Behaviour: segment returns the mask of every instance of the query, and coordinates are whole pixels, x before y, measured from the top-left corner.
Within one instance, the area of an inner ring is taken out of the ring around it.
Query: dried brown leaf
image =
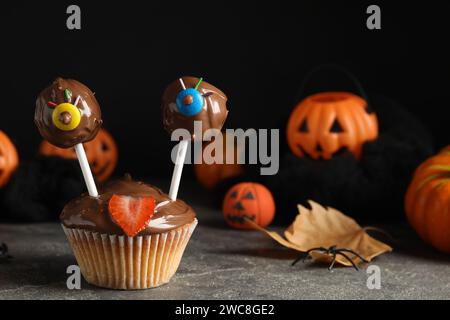
[[[392,248],[386,244],[371,237],[367,233],[356,221],[333,208],[325,208],[313,201],[308,201],[312,209],[308,209],[300,205],[298,207],[299,213],[294,221],[284,233],[285,239],[277,233],[269,231],[251,222],[251,226],[269,236],[279,243],[284,246],[298,251],[305,252],[313,248],[321,247],[328,248],[332,246],[349,249],[359,254],[368,261],[381,254],[392,251]],[[321,261],[330,262],[332,258],[331,254],[315,251],[311,253],[312,258]],[[348,260],[337,254],[336,261],[342,265],[349,266],[353,266]],[[348,255],[355,264],[362,262],[358,257],[348,252]]]

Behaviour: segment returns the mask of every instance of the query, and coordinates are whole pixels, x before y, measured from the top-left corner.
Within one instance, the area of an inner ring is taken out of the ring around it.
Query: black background
[[[118,174],[129,172],[137,176],[169,177],[171,170],[169,137],[161,126],[160,97],[166,85],[182,75],[202,76],[228,94],[230,111],[226,128],[283,128],[285,117],[296,103],[299,87],[305,74],[313,67],[325,63],[337,63],[353,71],[369,93],[381,93],[395,99],[419,117],[433,133],[436,147],[448,144],[448,120],[445,116],[450,99],[449,3],[445,1],[429,1],[425,3],[406,1],[375,2],[327,1],[303,1],[299,3],[262,2],[198,1],[192,0],[181,3],[114,2],[16,1],[0,5],[1,75],[1,107],[0,126],[17,144],[22,159],[34,157],[41,139],[33,123],[34,105],[37,94],[57,76],[70,77],[85,83],[95,92],[102,108],[105,127],[116,137],[120,152]],[[66,28],[66,9],[69,4],[79,4],[82,12],[82,31],[71,31]],[[382,11],[382,30],[367,30],[366,25],[368,4],[379,4]],[[284,144],[284,130],[281,137]]]

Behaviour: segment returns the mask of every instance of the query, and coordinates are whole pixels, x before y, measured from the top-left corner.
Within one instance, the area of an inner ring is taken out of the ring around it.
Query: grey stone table
[[[0,224],[0,241],[6,242],[14,258],[5,263],[0,263],[0,299],[450,299],[450,258],[436,252],[422,243],[406,225],[394,226],[383,226],[396,240],[394,252],[380,256],[372,262],[381,269],[381,289],[371,289],[367,288],[368,275],[365,268],[358,272],[350,268],[337,268],[330,272],[324,265],[307,262],[291,266],[291,262],[297,257],[296,253],[281,247],[260,233],[252,231],[244,232],[227,228],[218,209],[213,209],[203,201],[189,194],[181,194],[184,199],[192,199],[191,203],[198,213],[199,224],[189,244],[177,273],[168,284],[155,289],[136,291],[120,291],[98,288],[83,282],[81,290],[69,290],[66,286],[66,267],[76,263],[60,226],[56,223],[18,225],[14,224]]]

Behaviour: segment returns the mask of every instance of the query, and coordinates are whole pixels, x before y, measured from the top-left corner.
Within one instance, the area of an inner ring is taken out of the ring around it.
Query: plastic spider
[[[335,264],[337,255],[340,255],[350,262],[355,269],[358,270],[360,269],[357,266],[352,260],[346,253],[350,253],[358,257],[362,261],[366,263],[368,263],[368,261],[356,252],[350,249],[344,248],[339,248],[335,245],[328,248],[323,247],[319,247],[310,249],[303,254],[302,254],[291,264],[294,265],[299,261],[300,261],[302,258],[304,262],[307,258],[310,258],[310,253],[314,251],[316,251],[331,255],[333,256],[332,262],[328,268],[331,272]]]
[[[8,248],[6,244],[5,243],[1,243],[0,246],[0,261],[9,259],[10,258],[12,257],[8,254]]]

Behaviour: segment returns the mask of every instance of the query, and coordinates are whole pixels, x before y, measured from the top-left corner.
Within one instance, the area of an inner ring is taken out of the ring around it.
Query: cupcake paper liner
[[[122,235],[114,235],[102,234],[82,229],[62,227],[68,239],[82,273],[87,282],[96,286],[117,289],[144,289],[157,287],[168,282],[175,273],[178,267],[187,244],[197,224],[197,218],[191,223],[164,233],[141,236],[130,237]]]

